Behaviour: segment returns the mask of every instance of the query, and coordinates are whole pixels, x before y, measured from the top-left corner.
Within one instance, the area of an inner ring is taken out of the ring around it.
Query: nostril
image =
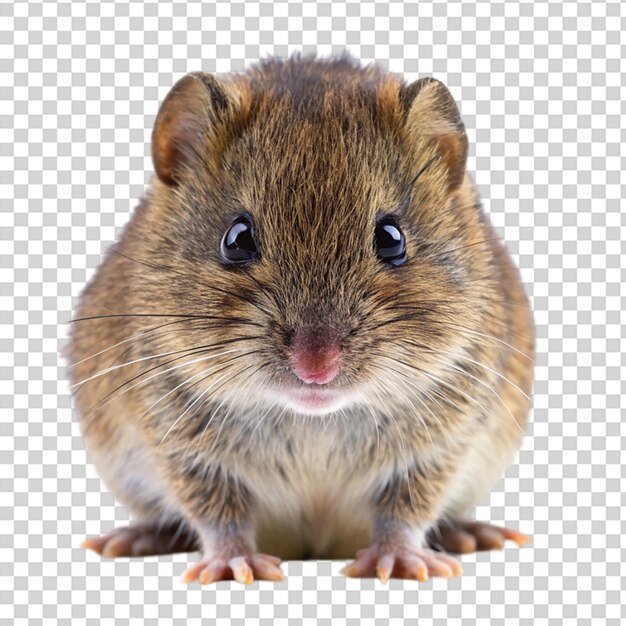
[[[299,332],[293,339],[289,355],[290,365],[295,375],[302,381],[308,384],[324,384],[333,380],[339,372],[341,359],[341,350],[337,342],[330,338],[321,338],[317,335],[305,335]]]

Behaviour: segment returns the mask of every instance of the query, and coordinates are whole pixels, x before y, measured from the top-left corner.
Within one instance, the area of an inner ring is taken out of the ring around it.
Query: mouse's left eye
[[[240,264],[254,260],[258,254],[257,246],[255,240],[251,221],[245,216],[241,216],[235,220],[225,233],[221,240],[220,251],[222,258],[229,263]]]
[[[378,220],[375,229],[374,245],[378,258],[385,263],[394,266],[402,265],[407,260],[406,253],[406,243],[404,235],[401,230],[396,221],[392,216],[384,216]]]

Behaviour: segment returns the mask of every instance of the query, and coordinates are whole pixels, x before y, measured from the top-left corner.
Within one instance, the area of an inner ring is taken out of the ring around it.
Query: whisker
[[[520,350],[514,346],[499,338],[493,335],[482,333],[470,328],[460,324],[456,323],[452,323],[446,322],[446,324],[458,327],[471,334],[492,340],[504,345],[527,359],[532,362],[534,361],[533,357]]]
[[[219,439],[223,425],[224,425],[226,417],[222,420],[218,432],[211,448],[211,451],[213,451]],[[263,363],[257,367],[248,377],[249,378],[265,367],[269,365],[269,363]],[[239,375],[251,368],[254,365],[249,365],[237,374]],[[232,405],[226,415],[227,417],[232,407]],[[231,381],[226,381],[226,383],[223,383],[222,386],[230,382]],[[208,427],[208,423],[203,432],[204,433]],[[214,415],[212,415],[209,423],[213,419]]]
[[[463,355],[451,352],[443,351],[430,348],[425,348],[423,345],[417,344],[409,340],[403,341],[424,350],[426,350],[432,354],[438,354],[451,356],[455,358],[459,358],[467,361],[484,368],[508,383],[530,401],[531,399],[521,388],[501,373],[478,361],[472,359]]]
[[[180,421],[191,409],[198,402],[221,380],[229,374],[225,374],[213,382],[188,405],[178,418],[177,418],[166,432],[159,444],[159,448],[163,443],[167,436],[175,427]],[[206,381],[206,377],[202,379]]]
[[[438,424],[443,432],[446,432],[441,422],[436,415],[431,409],[424,401],[421,397],[421,394],[423,394],[423,390],[419,387],[409,378],[402,374],[397,370],[393,370],[402,376],[401,381],[406,387],[411,387],[413,391],[409,390],[412,394],[426,409],[432,416]]]
[[[100,376],[110,372],[143,360],[149,360],[164,356],[175,354],[181,354],[183,355],[169,360],[157,365],[152,368],[145,371],[144,373],[148,373],[152,370],[180,359],[187,355],[203,352],[210,348],[223,347],[226,345],[243,341],[261,338],[258,336],[246,336],[244,337],[239,337],[179,350],[155,355],[150,355],[141,359],[138,359],[115,366],[110,366],[86,379],[77,383],[73,384],[70,388],[82,385]]]
[[[189,365],[197,362],[201,362],[221,355],[209,354],[208,356],[184,362],[148,377],[128,387],[118,394],[112,397],[116,392],[148,373],[163,366],[191,355],[185,354],[148,369],[148,370],[140,373],[123,383],[108,393],[92,407],[85,415],[85,417],[91,415],[93,411],[104,406],[117,399],[134,388],[145,383],[154,378],[165,374],[169,372]],[[209,352],[209,349],[194,351],[192,354],[199,354]],[[224,352],[226,353],[240,350],[236,349],[234,350]],[[248,353],[244,353],[237,356],[244,356]]]
[[[454,353],[441,351],[436,351],[440,354],[444,354],[465,360],[472,363],[484,368],[500,378],[501,379],[509,384],[518,391],[527,399],[531,402],[531,398],[517,385],[505,376],[493,369],[484,364],[465,356]]]
[[[497,242],[501,241],[498,237],[491,238],[482,240],[474,242],[455,248],[441,251],[437,251],[437,254],[448,254],[456,252],[460,250],[464,249],[478,245],[488,243]]]
[[[196,373],[174,387],[174,388],[167,392],[156,401],[138,417],[136,421],[138,421],[148,413],[155,407],[163,400],[170,395],[176,391],[181,387],[187,384],[192,380],[200,376],[206,375],[207,373],[216,369],[220,365],[216,365],[204,369],[200,372]]]
[[[380,432],[379,423],[376,416],[375,412],[370,402],[366,402],[365,405],[369,413],[372,417],[374,422],[377,440],[376,451],[376,455],[378,458],[380,447]]]
[[[258,420],[253,431],[253,435],[258,432],[261,438],[261,434],[260,427],[262,423],[273,409],[277,406],[277,401],[274,401],[265,412]],[[259,406],[257,402],[257,407]]]
[[[164,323],[152,328],[144,330],[134,335],[112,345],[102,350],[80,360],[70,365],[69,370],[95,357],[105,353],[121,345],[141,337],[145,335],[168,326],[189,321],[190,320],[184,319]]]
[[[499,343],[507,347],[532,362],[534,362],[534,358],[511,344],[496,336],[480,332],[467,326],[448,320],[444,320],[429,318],[428,323],[433,323],[445,327],[452,327],[461,329],[467,333],[485,338]],[[394,308],[404,310],[412,310],[412,305],[400,305]],[[413,341],[407,341],[405,342],[420,348],[426,347],[424,345]],[[508,327],[503,326],[508,331]],[[422,310],[419,308],[418,312]]]
[[[517,421],[514,415],[510,409],[506,404],[499,394],[489,385],[483,381],[466,371],[461,368],[457,367],[450,363],[442,362],[442,364],[446,365],[457,371],[463,375],[467,376],[471,378],[481,385],[488,389],[501,403],[510,415],[516,424],[520,432],[523,433],[523,430]]]
[[[245,318],[213,315],[175,314],[164,314],[132,313],[126,313],[124,314],[104,314],[72,319],[67,323],[72,323],[102,319],[113,318],[142,318],[146,317],[153,318],[180,318],[191,319],[214,320],[222,322],[227,321],[262,327],[262,324],[257,323]]]
[[[432,316],[433,311],[424,307],[420,309],[418,306],[404,305],[397,305],[399,306],[389,307],[388,310],[404,310],[412,311],[383,321],[367,327],[368,331],[372,331],[382,327],[398,323],[416,320],[423,320],[426,325],[434,325],[445,326],[447,325],[454,326],[454,322],[438,319]],[[526,341],[532,341],[532,339],[514,330],[497,318],[491,315],[487,312],[483,310],[483,314],[491,317],[491,322],[496,324],[508,333],[513,334]],[[437,314],[442,315],[441,311]]]
[[[397,422],[391,413],[386,413],[393,422],[398,433],[400,445],[402,449],[402,457],[404,461],[407,487],[409,494],[409,499],[412,508],[414,505],[409,476],[408,457],[402,433]],[[371,387],[381,403],[381,406],[384,406],[383,399],[377,390],[379,383],[376,381]]]
[[[466,393],[458,387],[418,367],[413,364],[397,358],[395,357],[386,357],[392,360],[405,365],[410,369],[414,369],[419,374],[428,378],[437,384],[437,386],[443,385],[450,388],[453,392],[458,393],[464,397],[478,405],[484,415],[489,415],[490,413],[485,407],[474,398]],[[464,411],[458,405],[454,404],[462,413]],[[452,402],[451,400],[447,399],[447,401]]]
[[[71,389],[107,374],[118,369],[142,362],[176,354],[184,353],[188,353],[190,349],[180,349],[182,350],[170,351],[139,358],[120,364],[106,368],[79,382],[71,385]]]
[[[177,274],[186,278],[189,276],[178,271],[171,267],[160,264],[158,265],[141,260],[139,260],[117,250],[115,245],[108,249],[113,253],[118,255],[129,260],[137,263],[145,267],[152,269],[168,271]]]
[[[129,361],[106,368],[70,386],[70,390],[90,381],[105,375],[118,369],[146,361],[166,356],[171,356],[174,354],[179,354],[212,346],[214,344],[205,344],[205,345],[192,348],[185,348],[181,350],[171,350],[168,352],[163,352],[159,354],[154,354]],[[247,340],[250,337],[246,337]]]
[[[415,412],[422,425],[425,429],[432,446],[434,449],[434,441],[431,434],[426,422],[421,414],[414,405],[412,405]],[[404,375],[401,374],[401,378],[396,379],[404,385],[411,396],[417,398],[417,395],[409,388],[404,379]],[[385,380],[386,384],[391,385],[393,389],[395,389],[398,394],[403,395],[396,385],[392,383],[388,380]],[[397,372],[399,370],[392,370]],[[438,419],[439,424],[441,424]]]
[[[188,273],[181,272],[169,266],[151,264],[145,261],[134,258],[122,253],[111,247],[112,252],[132,261],[149,268],[159,270],[168,271],[181,276],[185,278],[189,278],[190,274]],[[236,292],[231,292],[214,285],[203,285],[203,288],[208,288],[226,295],[233,296],[249,304],[258,309],[265,314],[269,316],[270,312],[263,308],[256,302]],[[255,283],[260,286],[257,280],[253,279]]]

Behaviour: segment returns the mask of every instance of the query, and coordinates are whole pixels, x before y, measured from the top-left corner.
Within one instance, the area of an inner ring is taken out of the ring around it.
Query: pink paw
[[[199,563],[190,566],[182,575],[182,582],[189,583],[197,579],[202,585],[223,580],[235,580],[244,584],[249,584],[255,580],[281,581],[284,577],[279,565],[282,559],[269,555],[260,553],[231,556],[219,553],[204,557]]]
[[[402,534],[396,534],[374,542],[371,546],[358,552],[355,561],[344,568],[343,573],[349,577],[377,577],[385,584],[390,578],[415,579],[423,583],[433,576],[450,577],[462,575],[462,568],[460,562],[455,558],[447,554],[438,552],[413,544],[409,537]]]
[[[454,553],[466,553],[487,550],[503,549],[507,540],[514,541],[520,548],[531,541],[531,537],[512,529],[492,525],[488,523],[468,521],[460,521],[452,523],[440,523],[431,535],[430,542],[432,547]]]
[[[192,551],[197,550],[196,537],[188,531],[175,525],[163,527],[144,523],[139,523],[126,527],[117,528],[108,534],[98,537],[89,538],[82,542],[81,547],[92,550],[106,558],[129,557],[147,556]]]

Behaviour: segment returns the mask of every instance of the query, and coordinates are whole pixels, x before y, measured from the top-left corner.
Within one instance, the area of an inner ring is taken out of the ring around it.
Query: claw
[[[376,575],[379,580],[384,584],[386,584],[391,576],[393,570],[395,559],[393,555],[388,554],[381,557],[378,561],[376,569]]]
[[[200,584],[207,584],[221,580],[225,580],[228,575],[228,568],[225,562],[218,560],[208,565],[200,574],[199,578]]]
[[[387,583],[391,577],[414,579],[424,583],[432,576],[452,577],[462,574],[462,568],[459,562],[453,557],[449,555],[435,552],[425,548],[417,548],[408,540],[401,536],[385,542],[377,542],[365,550],[360,550],[357,554],[356,560],[342,569],[342,573],[349,577],[369,577],[374,575],[383,583]]]
[[[255,580],[281,581],[284,577],[278,564],[282,561],[270,555],[262,554],[241,555],[233,556],[229,560],[219,555],[213,556],[207,556],[201,561],[189,567],[184,573],[181,579],[183,583],[190,583],[197,579],[202,584],[208,584],[214,582],[233,579],[245,585],[251,584]]]
[[[228,563],[233,573],[234,578],[239,582],[247,585],[253,582],[254,579],[252,570],[244,557],[236,557],[231,559]]]
[[[488,550],[503,549],[507,540],[513,541],[520,547],[531,541],[531,537],[514,530],[485,523],[471,521],[459,521],[451,525],[445,524],[440,525],[438,531],[433,538],[433,544],[435,548],[455,553],[467,553],[479,550]]]

